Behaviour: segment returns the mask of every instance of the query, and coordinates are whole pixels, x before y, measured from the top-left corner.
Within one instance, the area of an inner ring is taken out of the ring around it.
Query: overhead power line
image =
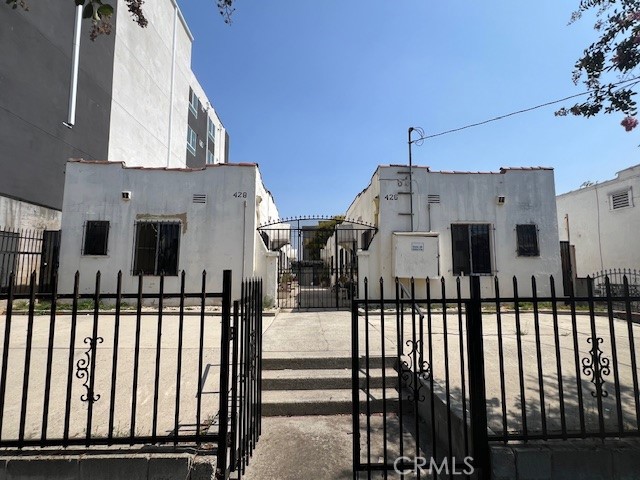
[[[570,99],[586,95],[593,92],[589,91],[585,91],[580,93],[534,106],[495,117],[479,122],[467,125],[453,129],[429,135],[425,135],[412,141],[414,143],[419,141],[441,136],[448,134],[483,125],[534,110],[563,102]],[[613,87],[624,86],[629,86],[628,84],[640,80],[640,76],[636,77],[612,84]]]

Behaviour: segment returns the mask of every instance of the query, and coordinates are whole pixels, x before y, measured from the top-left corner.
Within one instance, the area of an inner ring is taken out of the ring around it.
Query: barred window
[[[133,273],[147,275],[178,275],[180,223],[150,222],[138,222],[136,226]]]
[[[521,225],[516,225],[517,243],[517,252],[518,256],[540,256],[538,241],[537,228],[536,224],[523,224]]]
[[[83,255],[91,255],[102,256],[107,255],[108,237],[110,222],[108,221],[87,221],[85,225],[83,248]]]
[[[490,235],[490,224],[451,224],[453,258],[453,275],[478,274],[491,274]]]

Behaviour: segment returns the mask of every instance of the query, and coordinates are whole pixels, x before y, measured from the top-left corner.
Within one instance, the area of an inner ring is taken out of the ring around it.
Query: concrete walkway
[[[329,416],[277,417],[263,417],[262,434],[243,478],[249,480],[298,480],[302,478],[312,480],[347,480],[352,478],[352,427],[350,415]],[[264,317],[263,358],[302,358],[317,357],[342,358],[351,356],[351,313],[346,311],[324,311],[320,312],[281,312],[275,317]]]
[[[350,414],[331,416],[280,417],[263,417],[262,435],[243,479],[250,480],[352,480],[352,431]]]
[[[263,317],[263,352],[264,358],[334,357],[351,357],[351,311],[318,311],[316,312],[280,312],[276,317]]]

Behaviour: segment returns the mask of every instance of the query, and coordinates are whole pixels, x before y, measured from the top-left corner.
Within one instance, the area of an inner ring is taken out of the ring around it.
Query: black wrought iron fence
[[[468,290],[458,277],[454,297],[448,296],[444,279],[426,281],[423,292],[416,291],[416,281],[395,282],[395,295],[385,295],[385,284],[380,280],[380,299],[369,299],[370,284],[365,283],[364,297],[352,302],[354,439],[354,477],[360,472],[417,472],[416,458],[426,459],[422,479],[431,465],[431,474],[458,472],[487,475],[489,443],[538,440],[640,436],[640,400],[638,380],[637,345],[640,340],[640,326],[634,321],[631,304],[640,300],[637,294],[632,295],[628,279],[622,278],[622,291],[615,296],[609,280],[605,279],[603,296],[596,296],[590,286],[587,297],[557,297],[553,278],[549,278],[549,290],[541,294],[533,277],[528,296],[518,295],[519,282],[514,278],[509,284],[510,296],[501,296],[501,282],[494,278],[492,295],[480,295],[480,278],[470,276]],[[624,306],[622,312],[614,310],[614,302]]]
[[[592,284],[594,295],[601,297],[606,295],[606,279],[610,280],[609,281],[611,292],[613,296],[620,297],[624,295],[624,279],[626,278],[629,290],[630,296],[640,296],[640,270],[626,268],[622,269],[618,268],[599,271],[587,278]],[[631,302],[631,310],[634,312],[640,312],[640,302]],[[614,301],[613,305],[615,309],[624,310],[625,306],[624,303]]]
[[[14,292],[19,293],[27,293],[29,289],[32,272],[36,271],[36,284],[38,293],[47,293],[51,291],[53,273],[57,270],[60,244],[60,230],[11,229],[0,227],[0,293],[7,293],[10,274],[14,273]]]
[[[247,460],[259,436],[262,292],[260,280],[244,281],[241,297],[232,311],[231,292],[231,271],[224,271],[221,292],[209,292],[206,288],[207,273],[203,271],[201,291],[185,292],[186,274],[181,272],[179,293],[164,291],[164,276],[160,276],[158,291],[150,294],[144,290],[144,276],[138,276],[138,287],[135,293],[122,291],[122,273],[118,273],[116,293],[101,293],[101,273],[96,274],[94,294],[79,294],[80,278],[76,273],[73,293],[59,293],[55,274],[52,293],[37,293],[36,272],[31,273],[28,293],[17,293],[14,274],[10,275],[7,293],[0,296],[6,303],[6,310],[0,318],[2,341],[0,380],[0,447],[149,444],[168,445],[194,445],[205,449],[218,444],[219,476],[228,473],[226,466],[227,450],[233,446],[231,468]],[[166,306],[172,298],[178,307]],[[154,307],[144,307],[145,302],[153,302]],[[238,448],[238,439],[245,443]]]
[[[261,433],[262,359],[262,305],[263,293],[261,280],[252,279],[243,282],[241,300],[234,302],[234,316],[232,334],[232,350],[230,386],[231,404],[229,423],[229,457],[219,458],[218,463],[224,467],[228,464],[230,472],[237,472],[237,479],[241,480]]]

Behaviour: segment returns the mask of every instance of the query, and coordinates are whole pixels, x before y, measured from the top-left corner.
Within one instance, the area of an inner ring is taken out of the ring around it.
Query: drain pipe
[[[174,2],[173,42],[172,43],[172,56],[170,90],[168,128],[168,143],[167,164],[167,168],[171,167],[172,144],[172,123],[173,111],[174,95],[175,73],[176,54],[177,46],[177,33],[178,11],[178,6]]]
[[[247,206],[247,202],[245,199],[244,203],[243,214],[243,229],[242,252],[242,275],[241,280],[244,280],[245,276],[245,261],[246,239],[246,216]]]
[[[83,5],[77,5],[76,8],[74,34],[73,40],[72,55],[71,84],[70,83],[69,103],[67,121],[62,123],[67,127],[71,129],[75,125],[78,80],[79,64],[80,44],[82,15]]]

